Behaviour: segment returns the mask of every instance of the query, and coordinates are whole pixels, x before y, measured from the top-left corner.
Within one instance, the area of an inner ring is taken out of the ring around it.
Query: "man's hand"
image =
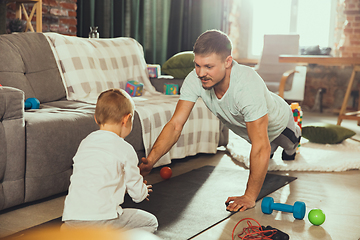
[[[248,180],[247,187],[243,196],[229,197],[225,203],[228,211],[244,211],[255,206],[255,202],[263,184],[267,171],[268,167],[268,163],[270,156],[271,148],[267,133],[268,121],[268,116],[267,114],[260,118],[251,122],[246,122],[246,126],[248,134],[252,144],[250,155],[250,172]]]
[[[139,165],[140,173],[143,177],[144,176],[148,175],[151,171],[153,167],[154,166],[150,163],[149,162],[145,157],[142,157],[141,161],[143,162]]]
[[[225,203],[227,205],[226,210],[234,212],[241,211],[241,212],[254,207],[255,205],[255,200],[254,200],[250,198],[245,195],[237,197],[229,197]]]
[[[168,152],[171,148],[178,140],[181,134],[182,129],[188,118],[191,112],[195,102],[187,101],[183,100],[179,100],[176,107],[175,111],[172,117],[169,122],[165,125],[160,134],[153,145],[151,150],[147,157],[148,158],[141,158],[142,162],[139,166],[141,175],[145,176],[149,174],[155,164],[162,156]]]

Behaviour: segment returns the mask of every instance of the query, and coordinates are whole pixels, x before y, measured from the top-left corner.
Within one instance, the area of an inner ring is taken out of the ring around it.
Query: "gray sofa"
[[[72,159],[81,140],[91,132],[99,128],[93,120],[94,105],[76,101],[70,101],[66,99],[66,94],[59,70],[52,51],[44,34],[38,33],[23,33],[0,35],[0,84],[4,87],[0,87],[0,210],[24,203],[45,198],[60,193],[67,191],[72,171]],[[145,155],[144,146],[142,140],[141,127],[138,115],[136,113],[132,132],[126,139],[135,149],[139,158]],[[41,104],[39,109],[24,110],[24,100],[31,97],[38,98]],[[221,123],[219,145],[226,145],[228,140],[228,130]],[[162,85],[158,80],[157,85],[158,90],[162,91]]]

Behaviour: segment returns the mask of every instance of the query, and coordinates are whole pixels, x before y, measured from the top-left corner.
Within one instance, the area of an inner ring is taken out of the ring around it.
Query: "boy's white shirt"
[[[140,202],[146,198],[148,194],[147,186],[143,182],[143,178],[140,174],[137,155],[133,147],[122,138],[112,132],[103,130],[99,130],[90,134],[81,142],[77,152],[73,159],[73,173],[70,179],[71,181],[68,194],[65,200],[64,210],[62,220],[78,220],[87,221],[113,219],[122,214],[123,211],[119,204],[123,203],[126,190],[134,202]]]

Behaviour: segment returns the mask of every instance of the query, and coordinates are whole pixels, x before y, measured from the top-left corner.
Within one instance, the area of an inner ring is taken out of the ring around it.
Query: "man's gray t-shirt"
[[[201,82],[194,69],[186,78],[181,88],[180,100],[185,100],[193,102],[197,101],[198,97],[201,97],[208,108],[230,129],[235,133],[250,142],[246,128],[246,122],[252,122],[268,114],[269,123],[268,124],[268,134],[270,142],[280,135],[282,131],[286,128],[290,116],[289,112],[291,110],[288,104],[279,96],[269,91],[261,77],[251,68],[237,63],[233,60],[233,64],[230,77],[230,84],[228,89],[221,99],[217,98],[213,88],[209,90],[205,90],[202,86]]]

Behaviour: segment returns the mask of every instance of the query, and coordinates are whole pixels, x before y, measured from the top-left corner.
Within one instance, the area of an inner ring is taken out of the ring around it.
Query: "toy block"
[[[160,65],[156,64],[148,64],[147,67],[150,79],[151,78],[158,78],[160,75]]]
[[[140,83],[136,81],[128,81],[126,85],[125,91],[131,96],[133,97],[142,96],[143,87],[143,83]]]
[[[178,84],[174,84],[166,83],[164,85],[164,94],[167,95],[174,95],[178,94],[178,90],[179,88]]]
[[[301,108],[298,103],[293,103],[292,102],[291,107],[293,114],[293,116],[295,123],[299,125],[300,129],[302,129],[302,119],[303,113],[301,109]]]

